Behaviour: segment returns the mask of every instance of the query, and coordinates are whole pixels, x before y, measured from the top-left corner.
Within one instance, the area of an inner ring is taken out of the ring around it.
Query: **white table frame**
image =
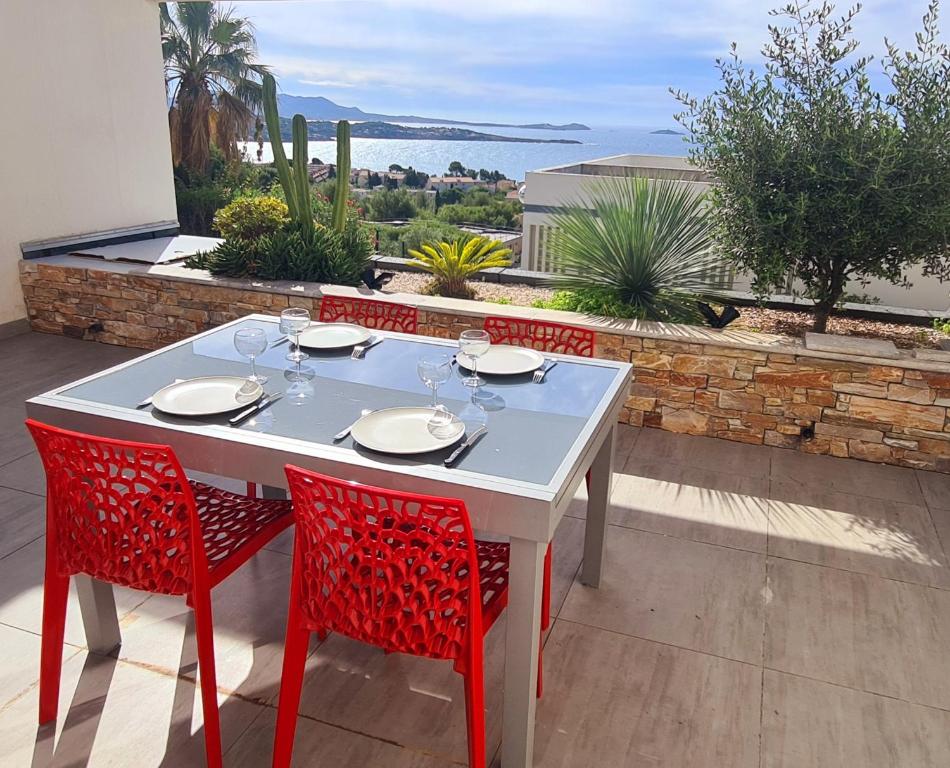
[[[379,462],[344,446],[324,445],[224,426],[201,424],[170,424],[156,420],[146,411],[94,403],[64,395],[63,391],[163,352],[158,350],[28,400],[26,406],[30,417],[55,426],[118,438],[171,445],[186,469],[253,482],[276,489],[287,489],[283,466],[288,463],[373,485],[464,499],[476,530],[510,537],[510,572],[506,646],[502,757],[503,768],[528,767],[533,763],[540,605],[545,550],[589,468],[591,475],[581,578],[583,584],[598,588],[602,574],[617,420],[627,392],[631,366],[623,362],[552,355],[576,363],[614,368],[617,375],[548,485],[487,476],[457,468],[418,464],[410,461]],[[88,647],[95,652],[110,653],[122,643],[111,585],[77,576],[77,586]],[[277,322],[271,315],[250,315],[172,345],[177,347],[245,321]],[[387,337],[425,341],[434,345],[455,346],[453,341],[414,335],[383,333]]]

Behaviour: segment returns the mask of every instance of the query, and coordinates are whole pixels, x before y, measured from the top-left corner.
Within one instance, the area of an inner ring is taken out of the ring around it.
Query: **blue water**
[[[687,146],[682,135],[653,135],[653,127],[597,127],[587,131],[555,131],[458,126],[500,135],[579,140],[581,144],[542,144],[486,142],[420,140],[368,139],[355,138],[351,140],[352,167],[384,170],[393,162],[432,174],[444,174],[450,162],[457,159],[468,168],[498,170],[510,178],[523,180],[527,171],[620,154],[686,155]],[[309,142],[309,155],[327,162],[335,162],[335,142]],[[273,158],[269,144],[265,142],[263,159],[268,162]],[[249,157],[256,157],[257,144],[247,144]],[[288,156],[293,153],[289,143],[284,145]]]

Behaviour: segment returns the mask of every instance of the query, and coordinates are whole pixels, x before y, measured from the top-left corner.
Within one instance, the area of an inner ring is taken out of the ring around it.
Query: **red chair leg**
[[[40,679],[39,688],[39,725],[45,724],[56,719],[57,715],[62,663],[63,646],[69,583],[69,578],[56,573],[48,550],[44,589],[42,624]]]
[[[479,663],[478,667],[467,670],[464,674],[469,757],[469,768],[485,768],[486,755],[485,750],[485,730],[484,707],[483,670]]]
[[[551,611],[551,587],[552,565],[552,543],[549,543],[545,556],[544,562],[543,579],[543,588],[541,606],[541,627],[542,631],[546,630],[550,627]]]
[[[537,675],[536,697],[540,699],[542,697],[543,689],[543,635],[539,642],[538,664]]]
[[[210,595],[206,590],[193,595],[198,661],[205,735],[206,759],[208,768],[222,768],[222,750],[216,680],[213,638],[213,625],[210,599]]]
[[[256,498],[257,496],[257,485],[254,483],[247,482],[246,493],[247,497]]]
[[[299,702],[309,643],[310,631],[299,626],[293,614],[289,619],[285,644],[273,756],[273,768],[288,768],[291,763]]]

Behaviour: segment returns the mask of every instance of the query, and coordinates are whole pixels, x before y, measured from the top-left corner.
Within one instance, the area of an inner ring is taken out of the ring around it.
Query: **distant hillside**
[[[559,125],[547,123],[525,124],[521,125],[483,122],[475,122],[426,117],[411,115],[389,115],[365,112],[359,108],[342,106],[324,97],[311,97],[280,94],[278,98],[278,110],[281,116],[289,117],[299,113],[309,120],[324,120],[335,121],[343,119],[354,121],[383,121],[407,123],[434,123],[446,125],[471,125],[481,127],[512,128],[573,131],[590,130],[588,126],[578,123]]]
[[[351,136],[357,138],[468,141],[488,141],[495,142],[577,144],[582,143],[574,139],[548,139],[504,136],[470,130],[465,128],[438,126],[408,126],[378,121],[354,122],[351,126]],[[308,120],[308,139],[314,141],[334,140],[336,136],[336,125],[328,120]],[[280,116],[282,141],[292,140],[291,118]]]

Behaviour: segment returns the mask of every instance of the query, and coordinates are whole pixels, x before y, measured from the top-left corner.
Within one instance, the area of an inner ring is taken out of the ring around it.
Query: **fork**
[[[367,340],[367,341],[354,347],[351,354],[351,359],[362,359],[364,356],[367,350],[383,341],[383,337],[371,336]]]
[[[533,375],[533,383],[539,384],[543,382],[548,372],[557,365],[558,361],[549,359],[547,359],[544,366],[535,371]]]

